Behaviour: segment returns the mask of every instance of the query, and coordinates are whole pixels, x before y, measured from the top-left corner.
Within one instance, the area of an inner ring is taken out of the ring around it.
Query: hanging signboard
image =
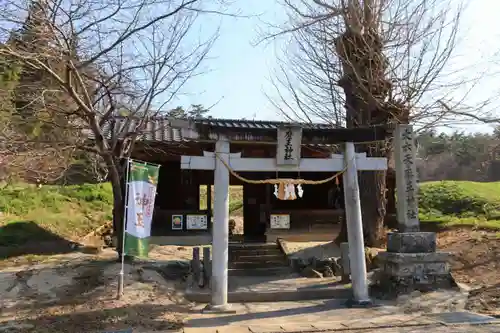
[[[271,214],[270,217],[270,228],[273,229],[290,229],[290,215],[286,214]]]
[[[195,214],[191,215],[187,215],[186,218],[186,228],[189,230],[206,230],[208,227],[207,219],[207,215],[200,215]]]
[[[276,157],[277,161],[277,165],[285,165],[296,166],[300,164],[301,149],[302,135],[302,128],[299,126],[284,126],[278,128],[277,133],[277,152]]]

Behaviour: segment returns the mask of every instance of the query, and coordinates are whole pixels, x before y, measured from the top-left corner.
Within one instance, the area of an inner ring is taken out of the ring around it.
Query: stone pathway
[[[232,309],[237,313],[221,315],[196,313],[190,316],[185,325],[184,333],[222,333],[229,332],[240,333],[245,332],[249,333],[306,332],[310,333],[323,332],[372,332],[391,333],[402,332],[407,333],[442,332],[453,333],[470,332],[485,333],[500,332],[500,321],[490,317],[482,316],[476,317],[470,313],[458,312],[442,317],[436,314],[414,313],[403,313],[390,306],[381,306],[364,309],[348,309],[339,301],[310,301],[302,302],[258,303],[233,304]],[[477,320],[475,325],[467,325],[463,324],[465,320]]]
[[[303,329],[301,327],[293,328],[289,330],[280,329],[277,331],[272,328],[261,330],[250,327],[236,326],[221,327],[214,329],[200,328],[194,329],[190,328],[184,329],[183,333],[267,333],[313,333],[318,332],[359,333],[430,333],[428,332],[437,333],[496,333],[500,332],[500,325],[465,325],[445,326],[427,325],[418,327],[416,326],[403,327],[385,328],[357,329],[340,329],[333,326],[317,330]]]
[[[320,279],[306,278],[294,273],[290,273],[286,275],[266,276],[229,276],[228,287],[228,298],[230,303],[249,302],[264,302],[295,301],[317,299],[346,299],[352,297],[352,292],[349,284],[340,283],[337,278],[326,278]],[[211,298],[209,289],[205,288],[201,289],[197,285],[191,284],[186,289],[185,297],[191,301],[201,303],[209,303]]]
[[[320,322],[313,324],[306,324],[294,323],[279,325],[230,325],[215,327],[200,327],[194,328],[192,327],[184,328],[183,333],[281,333],[311,333],[330,332],[373,333],[377,332],[384,333],[427,333],[431,332],[436,333],[496,333],[500,332],[500,324],[483,324],[479,325],[463,324],[448,325],[439,323],[428,324],[408,323],[390,327],[388,322],[385,327],[381,322],[379,326],[373,325],[368,326],[346,322]]]

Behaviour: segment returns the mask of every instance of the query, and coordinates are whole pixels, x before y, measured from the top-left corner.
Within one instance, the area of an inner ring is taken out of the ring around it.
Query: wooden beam
[[[275,159],[267,158],[242,158],[236,154],[231,154],[229,158],[229,164],[234,171],[241,172],[310,172],[336,172],[345,169],[343,155],[339,154],[332,155],[332,157],[327,159],[313,158],[302,158],[299,167],[285,166],[277,166]],[[181,169],[202,170],[215,170],[215,156],[211,153],[207,152],[205,156],[181,156]],[[358,170],[387,170],[387,162],[386,158],[382,158],[366,157],[366,153],[358,153],[356,156],[356,163]]]

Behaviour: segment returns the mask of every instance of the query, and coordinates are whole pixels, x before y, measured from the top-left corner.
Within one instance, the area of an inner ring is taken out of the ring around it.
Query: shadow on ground
[[[70,262],[53,267],[46,267],[13,272],[0,272],[0,282],[13,282],[0,284],[2,296],[0,309],[0,331],[17,332],[86,332],[124,329],[130,327],[142,327],[152,330],[165,330],[178,328],[191,307],[184,299],[181,291],[184,287],[182,280],[178,278],[174,281],[167,281],[161,272],[139,263],[125,265],[125,294],[120,300],[116,300],[119,273],[121,265],[114,260],[97,260],[87,259],[78,263]],[[15,324],[13,328],[8,325],[15,318]]]
[[[121,265],[114,259],[102,260],[88,259],[75,263],[71,262],[52,267],[46,267],[38,269],[30,269],[14,272],[0,272],[0,279],[4,281],[13,280],[5,290],[1,290],[3,301],[11,301],[12,306],[5,309],[11,312],[33,309],[41,309],[53,306],[77,306],[102,297],[112,295],[111,299],[115,299],[118,278]],[[159,267],[153,267],[149,265],[126,265],[124,282],[125,288],[130,287],[134,290],[134,285],[141,283],[146,289],[149,284],[153,290],[155,284],[162,282],[179,282],[187,272],[185,266],[177,267],[174,261]],[[175,290],[160,288],[156,288],[155,293],[158,297],[162,297],[174,302],[179,302],[182,298]]]
[[[65,313],[50,315],[44,315],[31,319],[16,321],[16,325],[12,328],[9,328],[8,332],[38,332],[42,333],[55,332],[83,332],[104,331],[119,330],[142,327],[151,330],[173,330],[182,328],[182,317],[171,316],[172,313],[186,314],[190,311],[186,306],[178,305],[137,304],[135,305],[126,306],[109,309],[104,309],[82,312]],[[0,324],[0,329],[8,324],[4,322]]]
[[[0,259],[6,259],[26,255],[43,255],[64,254],[76,251],[74,243],[57,235],[52,232],[41,227],[33,221],[19,221],[0,226]]]
[[[2,313],[10,312],[12,313],[25,310],[41,310],[56,305],[61,306],[70,305],[75,306],[104,295],[105,291],[103,287],[108,283],[107,279],[104,275],[105,270],[112,265],[117,265],[116,260],[103,260],[99,261],[87,261],[37,269],[28,269],[15,272],[0,272],[0,278],[4,281],[12,280],[10,284],[5,290],[1,290],[3,302],[11,302],[11,306],[4,306]]]
[[[314,314],[339,309],[346,309],[345,301],[339,300],[328,300],[318,304],[294,308],[290,308],[258,312],[254,312],[242,314],[229,315],[221,317],[203,318],[197,318],[189,320],[185,323],[185,327],[210,327],[219,326],[251,320],[266,319],[270,319],[291,316]]]

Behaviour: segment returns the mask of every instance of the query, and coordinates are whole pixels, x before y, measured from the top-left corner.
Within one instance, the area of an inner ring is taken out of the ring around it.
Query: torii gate
[[[365,153],[355,153],[354,142],[345,143],[345,154],[335,154],[328,158],[300,158],[301,134],[298,140],[291,140],[300,148],[290,149],[298,152],[296,164],[292,163],[280,162],[271,158],[242,158],[240,153],[231,154],[229,138],[219,134],[215,147],[215,152],[204,152],[203,156],[181,156],[181,169],[198,170],[214,170],[214,223],[212,231],[212,246],[213,250],[211,302],[209,306],[214,311],[224,311],[228,306],[228,255],[229,187],[230,173],[226,165],[236,172],[264,172],[268,171],[309,172],[338,172],[346,169],[343,175],[345,203],[348,234],[349,254],[351,261],[352,287],[355,301],[360,303],[369,301],[361,210],[357,171],[380,170],[387,170],[387,158],[377,158],[367,157]],[[279,150],[280,140],[284,134],[282,129],[278,129],[278,159],[283,156],[283,152]]]

